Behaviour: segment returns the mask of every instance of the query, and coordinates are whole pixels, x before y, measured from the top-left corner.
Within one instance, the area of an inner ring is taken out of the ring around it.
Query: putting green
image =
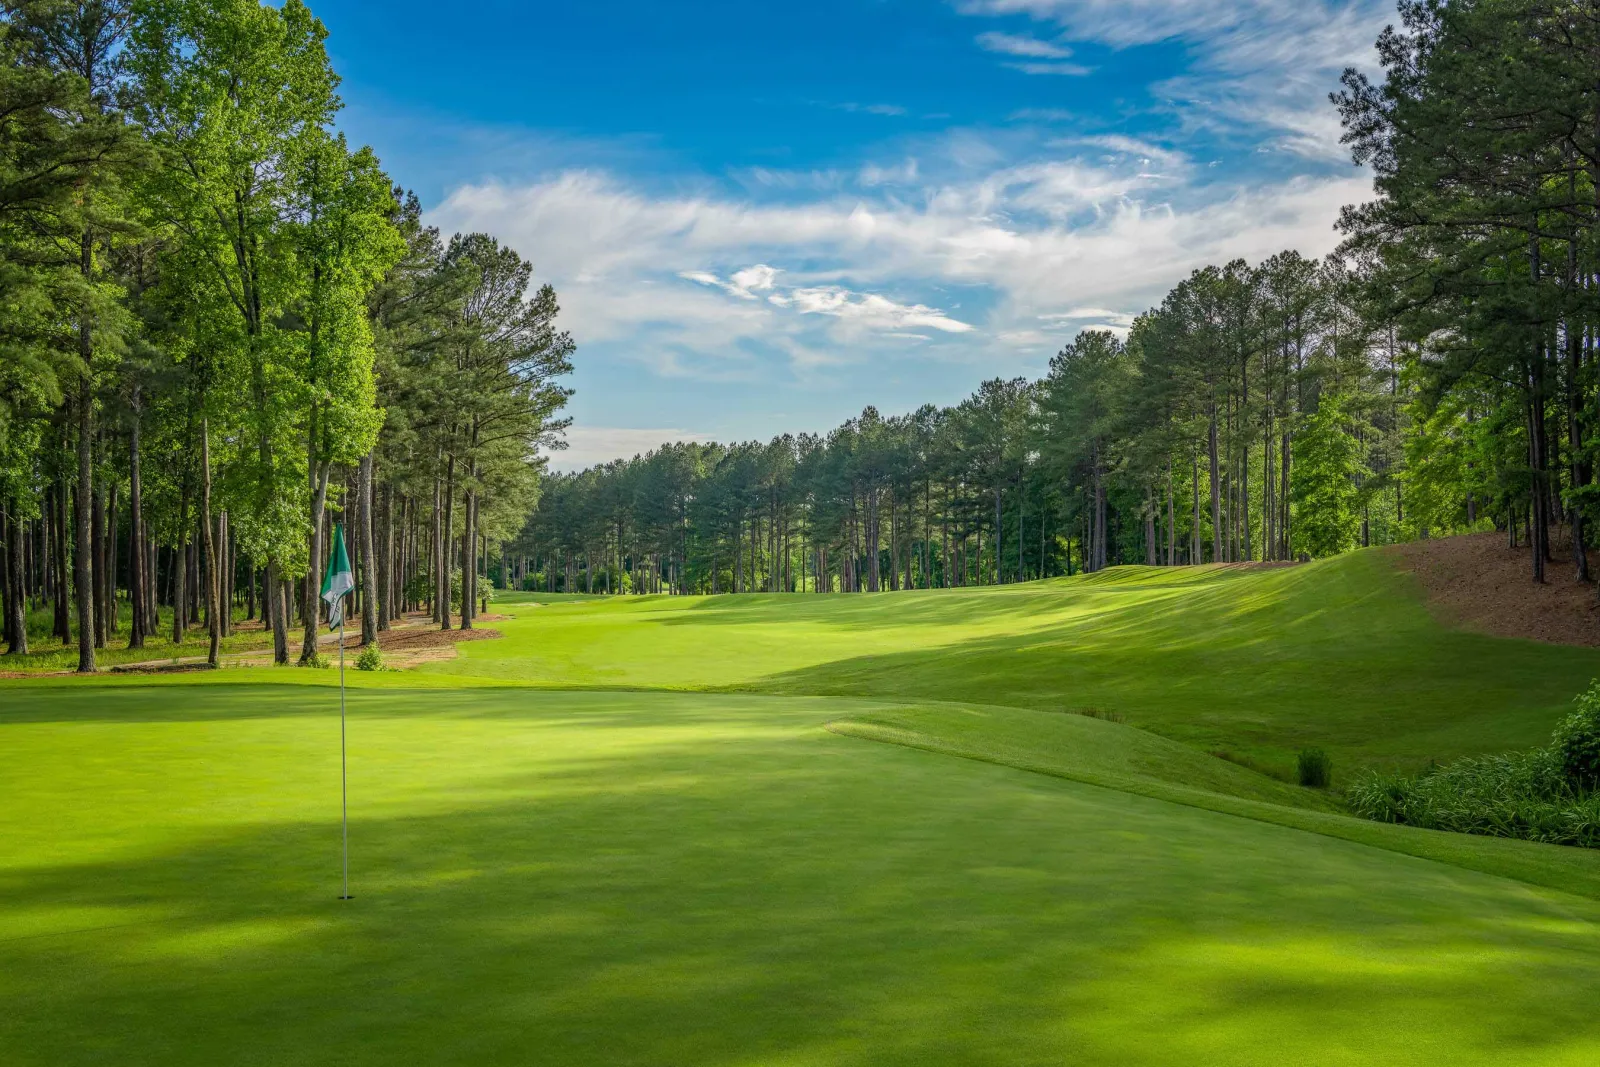
[[[862,597],[596,601],[508,598],[503,640],[462,645],[460,658],[408,674],[350,675],[353,901],[339,902],[338,716],[330,672],[257,668],[165,679],[0,681],[0,1064],[1021,1064],[1586,1064],[1600,1062],[1600,858],[1589,852],[1380,826],[1335,815],[1333,802],[1174,741],[1211,737],[1270,758],[1313,736],[1343,759],[1417,760],[1545,729],[1595,655],[1446,632],[1369,556],[1290,571],[1115,575],[1022,588]],[[1167,735],[1039,708],[1095,705]],[[1496,673],[1532,681],[1511,699]]]
[[[735,696],[474,691],[352,695],[354,902],[338,902],[337,725],[323,690],[201,687],[19,692],[6,702],[0,850],[0,1061],[10,1064],[554,1063],[1262,1063],[1594,1063],[1600,1048],[1591,995],[1600,985],[1600,904],[1344,841],[997,766],[836,736],[818,723],[881,709],[851,701]]]

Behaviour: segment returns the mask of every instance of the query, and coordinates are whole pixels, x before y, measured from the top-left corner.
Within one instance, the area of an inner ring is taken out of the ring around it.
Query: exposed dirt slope
[[[1444,622],[1497,636],[1533,639],[1541,642],[1600,647],[1600,600],[1595,585],[1577,582],[1569,540],[1554,545],[1555,562],[1547,564],[1545,585],[1534,584],[1528,549],[1510,549],[1504,534],[1489,533],[1417,542],[1384,549],[1419,580],[1431,607]],[[1600,573],[1600,555],[1591,553],[1591,567]]]

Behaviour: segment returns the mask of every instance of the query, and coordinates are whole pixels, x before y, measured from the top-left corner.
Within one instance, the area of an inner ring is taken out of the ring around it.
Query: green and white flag
[[[344,543],[342,523],[334,527],[334,538],[320,597],[329,605],[329,624],[331,628],[341,627],[344,617],[344,597],[355,589],[355,580]]]

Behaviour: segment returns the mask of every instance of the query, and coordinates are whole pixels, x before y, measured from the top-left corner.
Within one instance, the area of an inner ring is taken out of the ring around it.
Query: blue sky
[[[858,0],[456,4],[442,20],[437,4],[313,0],[343,82],[343,128],[377,150],[395,179],[415,189],[444,230],[486,230],[519,249],[562,296],[565,323],[578,341],[572,446],[557,465],[584,465],[676,438],[744,439],[829,428],[871,402],[887,413],[958,401],[986,377],[1041,374],[1051,355],[1084,326],[1121,327],[1195,267],[1241,256],[1255,261],[1289,246],[1317,256],[1333,248],[1337,207],[1367,195],[1371,185],[1339,148],[1337,121],[1326,99],[1343,66],[1371,64],[1371,45],[1393,11],[1390,2],[1315,0]]]

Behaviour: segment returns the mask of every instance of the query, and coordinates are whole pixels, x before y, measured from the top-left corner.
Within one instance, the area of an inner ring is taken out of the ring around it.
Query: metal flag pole
[[[343,618],[341,613],[339,629],[339,656],[341,723],[341,785],[343,852],[343,882],[344,890],[340,900],[352,900],[349,890],[348,826],[348,802],[346,733],[345,667]]]
[[[355,591],[355,580],[344,545],[342,523],[333,526],[333,539],[321,595],[329,610],[329,626],[337,626],[339,646],[341,767],[341,800],[343,891],[340,900],[352,899],[349,888],[347,744],[344,629],[344,598]]]

